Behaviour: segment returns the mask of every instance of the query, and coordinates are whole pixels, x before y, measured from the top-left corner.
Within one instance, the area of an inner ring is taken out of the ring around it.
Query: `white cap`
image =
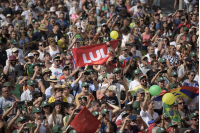
[[[55,10],[56,12],[55,7],[51,7],[50,10],[50,12],[55,12]]]
[[[33,53],[29,53],[28,56],[29,57],[34,57]]]
[[[12,52],[15,52],[19,49],[15,47],[13,49],[12,47]]]
[[[115,85],[112,85],[107,89],[114,92],[116,92],[116,88],[117,89]]]
[[[175,41],[171,42],[170,41],[170,45],[174,45],[176,48],[177,45]]]

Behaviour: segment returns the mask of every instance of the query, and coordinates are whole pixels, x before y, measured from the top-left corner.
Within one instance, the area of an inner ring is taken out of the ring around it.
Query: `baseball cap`
[[[25,120],[26,120],[26,118],[22,116],[19,116],[17,119],[16,123],[17,121],[17,123],[22,121]]]
[[[69,68],[69,66],[64,66],[62,69],[62,71],[66,68],[70,69]]]
[[[176,105],[174,106],[178,105],[177,101],[173,101],[175,102],[171,105]]]
[[[42,107],[46,107],[46,106],[50,105],[47,101],[43,101],[42,103]]]
[[[13,86],[11,82],[6,82],[2,85],[8,87]]]
[[[129,49],[125,46],[121,48],[121,52],[122,51]]]
[[[144,93],[145,93],[144,89],[140,88],[138,90],[137,88],[137,93],[141,93],[139,94]]]
[[[99,114],[99,112],[95,111],[91,113],[95,116],[98,116]]]
[[[156,131],[156,133],[165,133],[167,131],[163,128],[158,128]]]
[[[172,71],[174,72],[170,72],[172,73],[169,75],[173,76],[171,77],[178,76],[177,72],[176,71]]]
[[[132,106],[133,108],[134,114],[140,114],[141,108],[140,107],[140,103],[137,101],[135,101]]]
[[[30,57],[34,57],[33,53],[29,53],[28,55],[28,59]]]
[[[143,61],[146,57],[148,60],[148,57],[146,56],[142,56],[141,60],[142,59]]]
[[[37,113],[42,112],[40,108],[39,107],[35,107],[32,109],[32,113]]]
[[[14,55],[10,55],[12,56],[9,56],[9,60],[16,60],[16,57]]]
[[[4,108],[4,110],[5,110],[9,109],[12,105],[11,104],[7,104]]]
[[[44,70],[43,68],[42,75],[43,75],[48,72],[52,72],[51,71],[49,68],[45,68]]]
[[[169,33],[168,37],[174,37],[174,35],[171,31],[171,33]]]
[[[54,56],[53,60],[57,58],[61,59],[60,58],[60,56]]]
[[[176,47],[177,46],[176,42],[172,41],[174,42],[170,42],[170,45],[172,45]]]
[[[33,80],[29,80],[25,83],[27,83],[27,85],[34,85],[35,84]]]
[[[189,54],[190,57],[195,57],[196,55],[196,53],[194,52],[190,52],[190,56]]]
[[[167,126],[167,128],[172,127],[174,127],[179,126],[173,123],[169,123]]]
[[[136,69],[135,71],[134,69],[134,75],[140,74],[141,72],[141,70],[140,69]]]
[[[112,86],[109,86],[108,90],[115,92],[116,90],[116,86],[114,85],[110,85]]]
[[[128,113],[124,112],[122,112],[121,116],[122,118],[129,115]]]
[[[107,77],[107,74],[109,73],[104,73],[103,76],[103,78]]]
[[[147,77],[143,75],[139,77],[139,82],[142,78],[146,78]]]
[[[12,47],[12,52],[14,52],[18,51],[18,48],[14,47],[13,49]]]
[[[171,83],[169,86],[169,90],[170,89],[178,88],[177,87],[175,83]]]
[[[63,132],[60,126],[58,124],[56,127],[55,125],[52,129],[52,132],[57,133],[62,133]]]
[[[70,131],[69,133],[78,133],[73,129],[71,130]]]
[[[183,15],[181,18],[182,21],[182,19],[186,19],[185,15],[184,17]]]
[[[156,16],[161,15],[159,13],[155,12],[154,11],[154,16]]]
[[[194,117],[199,116],[199,115],[195,113],[191,113],[189,117],[189,121],[190,120]]]
[[[101,110],[101,114],[106,114],[104,113],[109,112],[109,110],[105,108]]]
[[[113,71],[113,73],[115,73],[119,71],[121,71],[121,69],[119,68],[115,68]]]
[[[18,44],[18,42],[14,39],[9,40],[10,42],[10,44]]]
[[[157,81],[157,82],[164,81],[164,78],[163,77],[159,77]]]
[[[189,31],[189,28],[188,27],[184,27],[183,30],[184,31]]]
[[[90,85],[86,82],[83,82],[81,85],[81,87],[85,87]]]
[[[163,63],[167,61],[166,60],[165,58],[161,58],[160,57],[159,62]]]

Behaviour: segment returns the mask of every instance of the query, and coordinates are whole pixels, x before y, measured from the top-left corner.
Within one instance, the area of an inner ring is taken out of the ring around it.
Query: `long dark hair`
[[[52,113],[53,121],[56,125],[56,117],[57,113],[56,115],[56,109],[54,108]],[[65,109],[63,105],[61,105],[61,111],[62,119],[60,120],[64,120],[63,119],[65,116]],[[64,121],[62,121],[62,122],[63,122]]]

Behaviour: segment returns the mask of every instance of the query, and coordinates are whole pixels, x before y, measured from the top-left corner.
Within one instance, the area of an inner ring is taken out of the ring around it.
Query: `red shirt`
[[[186,28],[187,26],[190,30],[190,24],[188,23],[186,23]],[[178,28],[184,24],[182,23],[178,25]]]

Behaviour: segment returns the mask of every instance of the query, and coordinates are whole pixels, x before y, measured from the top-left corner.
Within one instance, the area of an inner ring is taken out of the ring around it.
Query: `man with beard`
[[[64,12],[61,12],[59,18],[61,18],[56,21],[56,22],[60,24],[60,26],[65,25],[67,29],[68,27],[69,29],[69,25],[67,21],[64,17],[65,17],[64,14],[65,16]]]
[[[151,62],[150,57],[151,54],[155,54],[154,46],[151,45],[147,47],[148,51],[149,52],[145,55],[148,59],[148,62]]]
[[[193,114],[190,114],[189,119],[191,124],[189,128],[187,129],[190,130],[191,132],[198,133],[199,133],[199,115],[195,113],[191,113]]]
[[[145,74],[150,70],[152,69],[152,66],[148,64],[148,57],[144,56],[141,58],[141,62],[142,62],[139,66],[139,67],[143,74]]]
[[[195,67],[195,66],[192,65],[192,61],[191,57],[188,57],[185,59],[186,65],[185,67],[181,67],[178,71],[178,76],[180,80],[180,82],[183,82],[187,77],[188,71],[192,71],[191,70],[195,71],[195,75],[197,71]]]
[[[119,57],[119,61],[123,60],[127,58],[131,58],[130,57],[127,52],[128,48],[125,46],[121,48],[122,53]]]
[[[17,60],[15,56],[13,55],[12,54],[9,58],[8,66],[7,64],[4,68],[4,71],[5,75],[12,76],[14,79],[15,77],[15,67],[17,63]],[[18,60],[18,65],[21,65],[19,61]]]
[[[61,24],[57,23],[53,26],[52,32],[49,32],[51,33],[47,36],[49,37],[47,38],[52,37],[54,38],[56,43],[59,41],[57,40],[60,40],[63,36],[61,32],[59,30],[60,25]]]
[[[38,27],[38,31],[33,34],[32,41],[35,41],[40,42],[38,41],[46,42],[47,38],[47,34],[45,33],[49,30],[47,29],[45,24],[41,24],[39,28]],[[35,45],[33,45],[33,50],[37,50],[37,46]]]
[[[159,70],[158,67],[159,64],[157,60],[154,60],[151,62],[152,70],[150,70],[147,72],[148,80],[149,78],[149,83],[151,83],[151,81],[155,75],[156,74],[157,74]]]

